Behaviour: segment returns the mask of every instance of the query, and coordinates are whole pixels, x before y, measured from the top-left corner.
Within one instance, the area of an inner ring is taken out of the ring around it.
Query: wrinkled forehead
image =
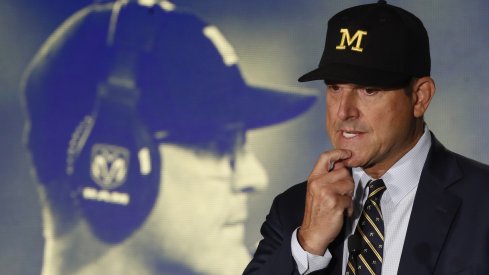
[[[334,86],[336,85],[350,88],[354,89],[363,88],[374,88],[378,90],[394,90],[401,89],[409,87],[415,78],[411,78],[407,82],[395,85],[366,85],[359,83],[343,81],[325,80],[324,81],[325,85],[328,86]]]

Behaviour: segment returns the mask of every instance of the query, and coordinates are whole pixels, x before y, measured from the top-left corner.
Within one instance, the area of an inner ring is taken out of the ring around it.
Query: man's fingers
[[[348,217],[351,217],[352,216],[354,211],[354,207],[353,200],[351,198],[350,196],[349,205],[346,210],[346,213]]]
[[[353,181],[349,181],[345,180],[344,181],[338,182],[335,184],[330,186],[335,190],[335,192],[338,194],[349,197],[353,197],[354,185]]]
[[[353,179],[349,177],[348,171],[338,171],[339,173],[332,174],[328,176],[331,181],[325,182],[321,177],[315,178],[311,178],[309,181],[309,187],[313,191],[323,190],[324,189],[329,190],[336,194],[349,196],[351,197],[353,195],[354,187]]]
[[[342,160],[347,159],[351,157],[351,151],[342,149],[336,149],[334,150],[322,153],[319,158],[316,164],[311,173],[312,174],[322,174],[327,172],[333,170],[338,163]]]
[[[334,162],[331,163],[330,168],[332,168],[327,170],[329,171],[338,170],[342,168],[346,167],[346,166],[343,161],[345,159],[342,159],[342,160]]]
[[[322,153],[308,179],[306,203],[304,217],[299,234],[299,241],[305,250],[317,255],[322,255],[327,246],[334,240],[340,231],[343,225],[345,213],[353,213],[352,195],[354,190],[354,184],[350,169],[346,169],[342,161],[351,157],[351,151],[345,150],[334,150]]]

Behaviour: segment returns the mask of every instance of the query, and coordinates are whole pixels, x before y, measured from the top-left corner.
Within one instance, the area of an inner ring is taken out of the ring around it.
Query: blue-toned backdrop
[[[250,132],[251,149],[255,152],[269,174],[270,182],[268,189],[252,198],[250,219],[247,224],[246,239],[251,244],[259,238],[259,227],[265,216],[275,194],[306,178],[308,173],[320,152],[328,148],[329,144],[324,132],[324,109],[322,93],[323,84],[319,82],[299,85],[296,80],[301,74],[314,68],[319,60],[322,50],[327,19],[341,9],[370,1],[337,0],[309,1],[276,0],[264,1],[240,1],[218,0],[194,1],[174,0],[178,9],[189,11],[220,28],[234,47],[240,59],[241,72],[249,84],[289,90],[314,90],[319,97],[319,101],[305,114],[289,122]],[[0,97],[0,153],[0,173],[1,177],[0,196],[0,274],[38,274],[41,267],[44,246],[40,208],[36,185],[31,175],[28,155],[23,142],[23,126],[26,116],[22,109],[19,87],[22,72],[45,40],[69,15],[92,1],[32,0],[2,0],[0,4],[0,79],[2,90]],[[404,1],[396,0],[389,3],[397,4],[419,16],[425,24],[431,39],[432,75],[437,84],[437,93],[426,117],[430,128],[449,149],[489,164],[489,128],[487,111],[489,107],[489,90],[486,83],[489,76],[489,33],[487,29],[489,22],[489,1],[477,0],[467,2],[452,0],[427,0]]]

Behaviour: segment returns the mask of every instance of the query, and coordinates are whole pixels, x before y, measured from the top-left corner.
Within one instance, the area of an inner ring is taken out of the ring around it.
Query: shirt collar
[[[417,144],[400,159],[381,177],[383,180],[387,188],[385,192],[390,197],[393,204],[395,205],[401,201],[410,191],[417,187],[425,161],[431,146],[431,138],[429,130],[427,126],[425,126],[424,132]],[[368,181],[373,180],[362,168],[356,167],[351,170],[356,187],[355,190],[358,190],[359,185],[361,186],[360,190],[364,190]]]

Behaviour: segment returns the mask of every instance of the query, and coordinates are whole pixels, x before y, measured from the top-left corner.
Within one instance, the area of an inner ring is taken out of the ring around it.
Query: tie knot
[[[379,180],[370,181],[367,185],[367,186],[369,189],[369,196],[370,198],[374,196],[379,197],[381,197],[383,193],[386,189],[386,187],[382,179],[377,179]]]

